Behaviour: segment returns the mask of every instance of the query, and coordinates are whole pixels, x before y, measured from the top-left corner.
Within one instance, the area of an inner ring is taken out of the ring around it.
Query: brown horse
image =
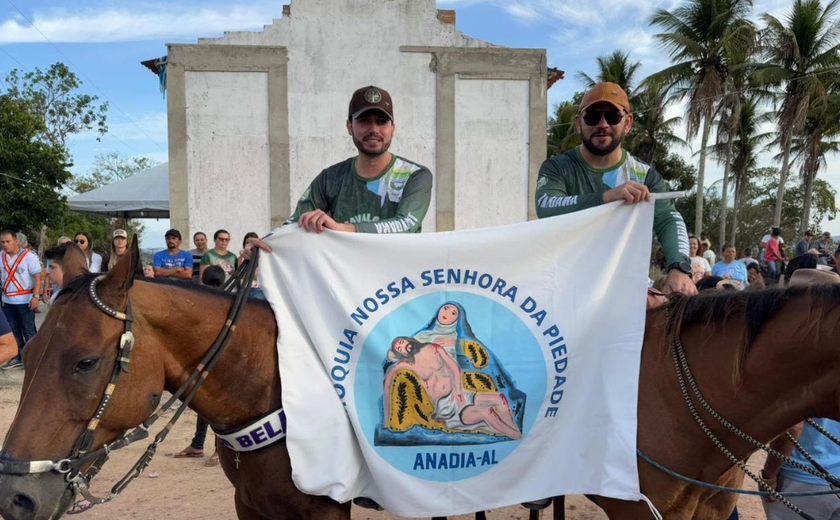
[[[669,468],[701,481],[739,486],[742,479],[696,425],[683,400],[669,352],[673,336],[681,336],[691,368],[705,397],[724,417],[766,443],[806,417],[840,417],[837,377],[840,373],[840,350],[831,342],[840,324],[840,287],[828,286],[745,294],[728,292],[717,295],[676,299],[670,306],[670,317],[662,309],[648,313],[640,380],[638,441],[640,449]],[[97,407],[115,363],[115,346],[123,331],[123,323],[104,314],[91,301],[87,289],[93,277],[81,276],[70,284],[51,309],[40,332],[25,348],[26,374],[18,413],[7,435],[0,461],[58,460],[67,456]],[[230,296],[187,284],[132,280],[137,254],[136,247],[130,260],[124,259],[98,286],[98,295],[111,308],[123,310],[131,298],[137,340],[130,373],[124,374],[96,433],[93,446],[101,446],[143,421],[157,405],[163,390],[173,391],[183,383],[217,335],[233,302]],[[281,406],[281,384],[277,369],[276,326],[269,306],[252,300],[247,306],[233,340],[191,405],[217,429],[231,430]],[[231,452],[220,446],[222,466],[235,488],[236,511],[241,520],[301,518],[349,519],[350,505],[302,494],[294,487],[285,443],[262,451],[242,454],[237,465]],[[731,512],[736,497],[702,490],[676,480],[639,461],[641,488],[667,520],[724,520]],[[59,518],[74,498],[64,477],[56,472],[30,476],[0,475],[0,514],[7,520],[45,520]],[[653,518],[645,504],[598,498],[611,520]],[[738,457],[745,460],[754,449],[702,413],[709,426]]]

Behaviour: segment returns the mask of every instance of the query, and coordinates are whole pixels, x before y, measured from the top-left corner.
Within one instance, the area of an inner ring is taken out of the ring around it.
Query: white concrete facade
[[[322,169],[357,153],[345,128],[349,100],[353,90],[372,83],[389,91],[394,103],[396,130],[391,152],[429,167],[436,178],[432,204],[423,225],[424,232],[519,222],[533,216],[533,190],[539,165],[545,157],[546,73],[544,50],[504,49],[460,34],[452,23],[442,22],[433,0],[297,0],[261,32],[234,32],[217,39],[201,39],[197,45],[170,45],[168,65],[171,223],[185,234],[201,230],[210,235],[217,227],[230,230],[235,249],[246,231],[267,232],[289,216],[300,194]]]

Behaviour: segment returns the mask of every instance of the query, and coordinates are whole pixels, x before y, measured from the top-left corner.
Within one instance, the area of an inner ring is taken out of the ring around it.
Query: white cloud
[[[540,15],[532,6],[525,3],[515,2],[504,6],[505,11],[512,16],[521,20],[528,21],[533,21],[540,18]]]
[[[73,11],[61,10],[52,10],[48,12],[36,12],[29,17],[37,28],[53,42],[108,42],[207,36],[232,30],[255,30],[271,23],[272,19],[280,17],[280,2],[263,0],[246,4],[205,8],[173,2],[145,5],[135,11],[124,9],[99,9],[91,8]],[[16,12],[12,17],[0,21],[0,43],[17,43],[44,42],[44,37]]]

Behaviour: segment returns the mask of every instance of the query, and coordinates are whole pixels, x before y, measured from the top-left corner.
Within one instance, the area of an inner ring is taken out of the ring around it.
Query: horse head
[[[17,415],[10,426],[0,456],[0,515],[7,520],[49,520],[59,518],[75,498],[70,479],[91,463],[79,464],[80,456],[117,439],[124,431],[139,424],[153,412],[159,401],[164,385],[163,361],[153,351],[153,341],[138,339],[129,363],[117,366],[121,339],[132,323],[105,313],[101,305],[124,314],[129,307],[129,292],[139,260],[139,250],[136,236],[130,254],[123,257],[108,274],[98,277],[71,266],[65,273],[66,286],[50,309],[40,330],[27,344],[24,353],[25,376]],[[119,384],[112,388],[113,376],[119,371]]]

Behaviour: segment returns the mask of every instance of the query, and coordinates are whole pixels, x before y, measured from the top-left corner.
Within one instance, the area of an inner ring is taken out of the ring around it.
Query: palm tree
[[[742,103],[744,99],[743,91],[747,88],[747,80],[752,67],[749,61],[754,51],[756,42],[752,40],[749,46],[730,50],[727,54],[727,61],[730,73],[724,83],[724,92],[718,108],[719,120],[717,126],[717,144],[725,143],[723,158],[724,170],[721,195],[721,202],[718,235],[722,244],[726,243],[726,221],[728,201],[730,174],[730,169],[735,137],[738,133],[741,122]],[[720,161],[721,156],[717,154]]]
[[[779,94],[781,101],[777,122],[780,145],[782,149],[782,164],[773,223],[779,227],[786,182],[790,167],[791,149],[795,137],[803,133],[812,102],[817,99],[824,99],[826,94],[823,74],[838,67],[840,60],[838,53],[840,34],[840,26],[832,19],[836,13],[839,0],[832,0],[823,8],[819,0],[795,0],[792,9],[783,22],[766,12],[761,18],[766,25],[762,37],[762,50],[765,60],[755,77],[760,84],[777,85],[783,89]]]
[[[634,124],[627,139],[629,150],[642,161],[648,164],[653,164],[658,152],[671,148],[688,146],[684,140],[674,134],[673,129],[683,121],[681,117],[666,118],[665,112],[670,102],[667,88],[660,84],[652,83],[637,92],[633,99]]]
[[[711,124],[717,103],[723,92],[729,73],[728,57],[734,55],[737,49],[749,46],[755,37],[755,28],[746,18],[751,9],[751,0],[689,0],[672,12],[661,9],[656,10],[651,18],[651,24],[663,28],[666,32],[655,35],[675,63],[648,78],[645,82],[663,82],[673,88],[675,97],[690,100],[686,110],[688,139],[693,138],[702,130],[701,144],[697,183],[695,234],[699,236],[702,230],[705,165]]]
[[[641,62],[630,63],[629,54],[624,52],[617,50],[607,56],[598,56],[597,61],[599,72],[597,76],[597,81],[593,79],[588,75],[581,71],[577,72],[577,77],[585,84],[587,88],[592,88],[597,82],[610,82],[615,83],[622,87],[628,95],[632,94],[634,87],[634,80],[638,71],[641,66]]]
[[[823,99],[815,101],[805,122],[803,136],[798,139],[794,139],[791,151],[801,165],[801,172],[804,183],[805,191],[799,233],[801,236],[809,226],[814,181],[819,170],[826,166],[826,154],[840,152],[840,142],[834,140],[840,133],[840,121],[837,116],[840,111],[840,94],[834,92]]]
[[[554,114],[548,121],[548,136],[547,149],[549,157],[560,154],[577,146],[581,143],[580,137],[577,133],[574,126],[575,116],[578,111],[578,105],[570,101],[565,101],[556,106]]]
[[[759,133],[761,125],[771,121],[774,116],[772,112],[761,113],[759,110],[762,100],[760,95],[754,93],[750,95],[741,94],[739,117],[732,143],[731,170],[734,174],[735,188],[731,239],[730,243],[734,244],[736,241],[738,221],[738,210],[743,204],[749,181],[749,173],[755,169],[758,155],[765,143],[771,140],[775,134],[769,132]],[[723,234],[721,240],[725,242]]]

